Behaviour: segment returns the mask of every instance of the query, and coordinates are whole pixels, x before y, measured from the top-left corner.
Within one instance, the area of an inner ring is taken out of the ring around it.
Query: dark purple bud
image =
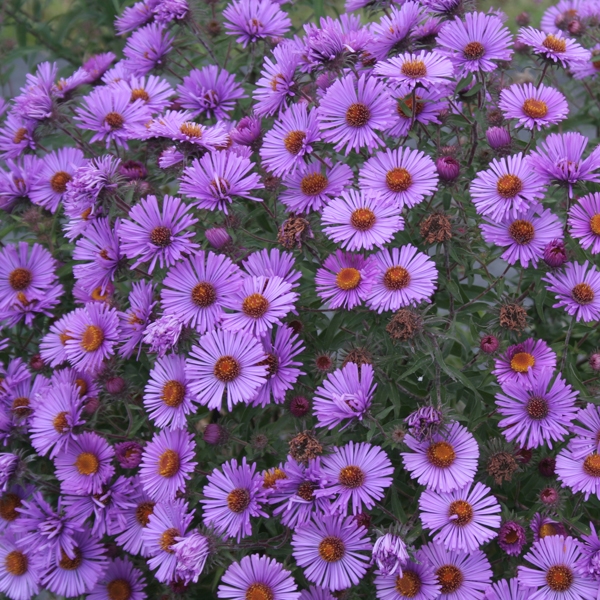
[[[310,410],[311,405],[309,400],[302,396],[296,396],[291,399],[289,409],[293,416],[298,417],[302,417],[306,415]]]
[[[88,415],[93,415],[98,409],[100,405],[100,401],[99,401],[98,397],[93,397],[88,399],[85,403],[83,407],[83,412]]]
[[[529,46],[523,42],[519,40],[515,40],[514,47],[515,51],[520,54],[526,54],[529,50]]]
[[[480,344],[480,350],[487,354],[491,354],[497,350],[499,345],[499,341],[495,336],[491,335],[486,335],[481,339]]]
[[[570,21],[567,27],[568,32],[572,35],[581,35],[584,31],[585,28],[581,21],[577,19]]]
[[[125,441],[127,442],[122,442],[115,445],[115,453],[118,461],[122,468],[131,469],[136,468],[140,464],[142,456],[143,447],[138,442],[132,441]]]
[[[523,12],[516,16],[516,22],[519,26],[524,27],[528,26],[530,24],[531,20],[529,13],[525,12]]]
[[[370,515],[366,513],[362,512],[355,515],[354,518],[358,526],[361,526],[366,528],[368,530],[371,525],[371,523],[372,519]]]
[[[121,377],[112,377],[107,380],[105,384],[106,391],[110,394],[117,395],[123,392],[126,388],[126,384],[125,380]]]
[[[589,360],[589,364],[593,371],[600,371],[600,354],[599,352],[595,352],[590,356]]]
[[[460,176],[460,164],[456,159],[450,156],[442,156],[436,160],[436,167],[441,180],[448,183],[454,182]]]
[[[227,441],[228,437],[227,431],[221,426],[215,423],[211,423],[207,425],[204,431],[203,436],[204,441],[208,444],[214,446],[220,445]]]
[[[531,449],[521,448],[515,454],[515,455],[519,460],[521,464],[527,464],[531,461],[532,457],[532,453],[533,454]]]
[[[511,137],[508,131],[501,127],[490,127],[486,132],[486,137],[488,142],[491,147],[496,150],[506,148],[511,145]]]
[[[213,227],[205,230],[205,236],[210,245],[217,250],[221,249],[232,242],[232,239],[226,229],[219,227]]]
[[[562,266],[568,260],[564,243],[560,240],[554,240],[548,244],[544,250],[543,259],[548,266],[555,268]]]
[[[541,475],[545,477],[552,477],[555,475],[555,471],[556,461],[554,457],[545,457],[540,460],[538,464],[538,469]]]
[[[543,504],[548,505],[553,505],[557,503],[559,496],[557,490],[553,488],[546,488],[540,492],[540,500]]]
[[[120,175],[127,179],[131,180],[140,179],[144,179],[147,175],[147,170],[145,166],[141,162],[133,160],[127,160],[119,166],[119,171]]]
[[[32,370],[37,371],[41,370],[43,369],[45,365],[44,361],[39,353],[37,353],[32,356],[29,362],[29,364]]]
[[[237,144],[249,146],[259,138],[261,134],[261,121],[259,118],[246,116],[241,119],[236,127],[230,131],[230,136],[233,142],[237,143]]]

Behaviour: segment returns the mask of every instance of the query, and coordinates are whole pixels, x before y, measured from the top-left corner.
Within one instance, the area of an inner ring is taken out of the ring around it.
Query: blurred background
[[[25,80],[25,74],[41,61],[50,59],[55,60],[67,71],[71,71],[92,54],[109,50],[119,53],[124,41],[115,37],[113,25],[115,17],[133,1],[121,0],[1,0],[0,5],[0,95],[6,99],[15,95]],[[293,20],[295,26],[298,30],[315,15],[338,15],[344,12],[345,0],[300,0],[285,5]],[[501,8],[508,16],[508,24],[512,29],[516,29],[515,17],[523,11],[530,13],[533,25],[537,25],[544,10],[554,2],[546,0],[485,0],[477,3],[478,9],[487,11],[490,7]],[[190,0],[190,5],[208,20],[210,16],[210,0]],[[373,20],[377,15],[363,13],[363,21]]]

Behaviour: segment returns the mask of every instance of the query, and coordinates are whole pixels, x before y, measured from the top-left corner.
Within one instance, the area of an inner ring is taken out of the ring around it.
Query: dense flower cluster
[[[28,600],[44,590],[55,596],[96,600],[140,600],[174,595],[235,600],[330,600],[341,597],[431,600],[595,600],[600,597],[600,542],[596,531],[600,493],[600,408],[591,400],[598,395],[600,295],[600,151],[573,114],[598,114],[600,5],[592,0],[562,0],[544,13],[538,29],[522,14],[516,36],[501,10],[482,11],[468,0],[347,0],[347,13],[297,26],[278,0],[232,0],[218,11],[214,1],[140,0],[119,15],[114,26],[124,41],[123,52],[94,55],[75,71],[59,75],[58,62],[41,62],[17,96],[2,103],[0,126],[0,208],[4,212],[0,256],[0,443],[0,592],[12,600]]]

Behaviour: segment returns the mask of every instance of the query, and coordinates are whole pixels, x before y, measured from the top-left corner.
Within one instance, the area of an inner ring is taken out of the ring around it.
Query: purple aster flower
[[[534,542],[549,536],[566,536],[566,529],[562,524],[556,521],[538,513],[535,513],[530,523],[530,528],[533,533]]]
[[[182,331],[183,325],[177,316],[166,314],[157,319],[145,327],[143,342],[150,345],[150,352],[155,352],[161,358],[171,349],[175,347],[179,340]]]
[[[0,453],[0,491],[6,492],[9,486],[10,481],[15,475],[19,466],[20,460],[19,456],[17,454],[9,453]]]
[[[149,375],[149,380],[144,390],[144,406],[151,420],[160,428],[168,426],[174,429],[183,429],[187,426],[186,416],[195,410],[189,391],[185,368],[185,357],[172,354],[157,360]]]
[[[458,77],[470,72],[493,72],[499,67],[495,61],[507,61],[511,59],[512,53],[512,36],[508,28],[504,26],[502,19],[495,15],[478,12],[466,12],[463,20],[458,17],[444,25],[437,36],[437,52],[449,58],[454,65]]]
[[[528,129],[540,129],[560,122],[567,117],[569,110],[567,101],[564,95],[555,89],[542,84],[537,88],[531,83],[525,84],[515,84],[501,91],[499,106],[507,119],[518,119],[517,127],[522,126]]]
[[[192,114],[186,111],[169,111],[145,125],[136,129],[135,134],[139,139],[146,139],[152,137],[160,137],[183,143],[183,146],[190,149],[199,148],[210,150],[226,147],[228,143],[228,135],[225,123],[219,122],[211,128],[201,125],[191,120]],[[183,161],[184,155],[173,147],[165,151],[171,154],[168,161],[163,160],[159,164],[163,169]]]
[[[36,143],[34,137],[34,132],[37,125],[36,121],[27,120],[20,116],[11,112],[6,119],[0,128],[0,156],[5,159],[13,158],[17,158],[27,149],[36,150]]]
[[[88,596],[86,600],[119,600],[123,599],[132,600],[144,600],[147,596],[144,590],[145,581],[141,571],[134,568],[132,564],[129,560],[122,558],[116,558],[110,562],[108,567]]]
[[[291,285],[292,289],[298,286],[298,281],[301,277],[301,273],[297,270],[293,268],[295,264],[293,253],[281,251],[276,248],[270,250],[265,249],[251,253],[247,257],[243,262],[243,268],[247,274],[253,277],[258,277],[262,276],[271,277],[279,277]]]
[[[596,78],[600,68],[600,64],[597,60],[600,49],[600,44],[594,44],[590,49],[589,59],[584,62],[573,62],[569,70],[572,75],[573,75],[574,79],[581,80],[588,78]]]
[[[44,568],[44,560],[36,547],[28,545],[14,533],[9,531],[0,538],[0,591],[12,600],[28,600],[39,593],[39,580]]]
[[[532,47],[534,52],[542,57],[555,63],[560,63],[565,69],[579,63],[589,62],[591,59],[591,53],[574,40],[566,37],[563,32],[557,32],[548,34],[532,27],[528,27],[520,30],[518,38],[519,41]]]
[[[532,368],[528,375],[529,380],[528,385],[523,385],[522,381],[505,381],[502,385],[502,393],[496,394],[496,403],[499,412],[504,418],[498,423],[507,441],[517,441],[522,448],[537,448],[546,444],[552,449],[552,441],[561,442],[569,432],[569,427],[575,416],[577,410],[575,403],[578,393],[558,375],[551,384],[553,373],[551,369],[544,369],[534,376]]]
[[[577,203],[570,207],[568,222],[571,236],[576,239],[579,239],[581,247],[587,250],[589,249],[592,254],[596,254],[600,253],[600,194],[596,193],[592,193],[577,199]]]
[[[114,280],[116,272],[123,257],[120,247],[118,234],[121,222],[117,219],[112,227],[109,216],[92,221],[86,230],[86,235],[77,241],[73,253],[73,259],[87,262],[75,265],[73,271],[75,277],[87,291],[91,291],[100,286],[100,292],[104,293],[109,283]]]
[[[13,99],[14,105],[13,111],[27,120],[42,121],[51,117],[55,109],[53,99],[55,98],[54,89],[54,83],[56,79],[58,68],[56,63],[44,62],[38,66],[35,75],[30,74],[26,74],[26,85],[20,89],[21,93]]]
[[[390,199],[384,199],[377,193],[353,190],[341,192],[341,197],[331,200],[327,206],[323,209],[321,218],[322,224],[327,226],[322,229],[326,236],[346,249],[352,250],[369,249],[380,247],[391,240],[397,232],[404,229],[404,220],[398,213],[397,203]]]
[[[114,446],[116,458],[122,468],[127,469],[137,468],[141,462],[143,446],[134,441],[128,441],[124,442],[120,442]]]
[[[195,531],[193,531],[183,537],[176,538],[176,543],[172,544],[171,549],[175,552],[176,560],[175,577],[187,584],[192,582],[197,583],[202,572],[210,551],[210,543],[207,537]]]
[[[173,94],[173,89],[166,80],[154,75],[151,75],[146,78],[132,76],[129,80],[117,82],[117,85],[127,90],[130,94],[130,100],[132,103],[141,98],[150,113],[161,113],[167,108],[170,103],[169,99]]]
[[[418,441],[410,434],[405,436],[404,441],[412,452],[401,453],[405,468],[409,471],[412,478],[416,478],[419,483],[436,492],[451,492],[455,490],[459,490],[472,482],[476,472],[479,455],[478,445],[472,434],[463,426],[456,422],[451,422],[446,429],[439,431],[428,440]]]
[[[261,119],[259,118],[249,116],[245,116],[237,123],[236,127],[230,130],[229,134],[232,141],[236,144],[247,146],[252,146],[258,141],[262,134]]]
[[[149,109],[141,98],[131,102],[131,92],[127,87],[117,86],[105,86],[94,89],[89,95],[84,98],[84,104],[77,109],[77,114],[75,118],[80,124],[81,128],[95,132],[91,139],[92,142],[105,140],[107,149],[111,142],[128,149],[127,140],[133,137],[130,128],[137,126],[144,126],[151,117],[151,113]]]
[[[511,556],[517,556],[521,553],[526,542],[526,532],[522,525],[514,521],[507,521],[502,524],[498,533],[498,544],[502,550]]]
[[[317,114],[324,141],[335,143],[334,149],[341,153],[344,149],[347,156],[352,149],[358,152],[361,148],[373,149],[384,144],[376,131],[385,131],[394,112],[394,104],[384,83],[364,74],[357,80],[354,75],[348,74],[331,85],[322,99]]]
[[[492,220],[498,220],[510,215],[516,218],[531,207],[537,207],[545,191],[543,183],[533,169],[533,159],[519,154],[492,160],[488,170],[478,172],[470,187],[470,194],[477,213]]]
[[[380,21],[371,25],[371,32],[373,36],[373,40],[370,45],[369,52],[379,61],[384,61],[391,52],[396,52],[405,44],[409,43],[414,26],[421,21],[424,15],[423,8],[416,2],[410,0],[399,6],[392,5],[387,11],[387,14],[381,17]]]
[[[178,539],[185,536],[193,518],[193,513],[187,514],[188,506],[184,500],[179,499],[170,502],[158,503],[153,507],[153,511],[148,514],[146,524],[142,531],[143,551],[150,559],[146,562],[151,569],[156,570],[155,577],[161,583],[173,582],[177,564],[176,552],[172,549]]]
[[[198,403],[211,409],[221,409],[223,394],[227,389],[227,403],[230,412],[234,404],[241,402],[248,403],[253,399],[266,380],[268,370],[265,364],[267,357],[262,346],[251,336],[243,332],[234,332],[218,330],[209,332],[200,338],[199,344],[192,347],[187,363],[187,374],[191,393],[195,395]]]
[[[374,255],[372,261],[374,269],[373,278],[373,285],[367,300],[368,307],[380,313],[387,310],[397,310],[402,307],[418,304],[423,301],[431,302],[431,298],[436,288],[438,273],[432,260],[426,255],[418,251],[416,247],[409,244],[398,248],[384,249]]]
[[[240,465],[234,458],[223,464],[220,469],[214,469],[212,473],[207,476],[208,482],[203,489],[203,497],[200,501],[203,507],[203,521],[205,525],[212,527],[226,539],[235,537],[238,542],[252,533],[250,517],[267,516],[261,506],[266,500],[269,490],[263,487],[263,477],[256,470],[256,464],[248,465],[244,456]]]
[[[193,202],[198,208],[212,210],[221,210],[228,215],[228,205],[233,202],[234,197],[240,197],[255,201],[262,202],[261,198],[251,195],[251,191],[265,188],[258,174],[250,172],[254,165],[250,159],[239,156],[235,153],[219,151],[206,153],[201,159],[194,159],[191,166],[185,168],[181,179],[180,192],[191,198],[197,199]]]
[[[335,597],[327,589],[317,586],[310,586],[309,588],[302,591],[300,595],[299,600],[335,600]]]
[[[499,384],[503,387],[507,382],[518,384],[522,387],[527,387],[540,376],[543,371],[547,369],[553,372],[556,366],[556,355],[545,341],[529,338],[520,344],[509,346],[504,354],[495,360],[495,367],[491,374],[496,376]]]
[[[316,515],[313,519],[295,530],[292,540],[293,555],[297,564],[304,569],[304,574],[307,580],[332,591],[339,591],[360,583],[367,570],[372,546],[368,539],[366,529],[358,525],[353,517]]]
[[[225,248],[233,241],[231,237],[225,228],[219,227],[212,227],[214,228],[209,228],[204,231],[204,234],[210,246],[218,250]]]
[[[360,255],[337,250],[335,254],[329,255],[325,260],[322,267],[317,270],[315,281],[318,296],[332,309],[341,308],[352,309],[368,298],[373,284],[374,268],[373,261]]]
[[[372,563],[377,564],[377,571],[378,575],[388,576],[393,575],[402,578],[403,574],[403,570],[410,558],[407,549],[405,542],[398,536],[387,533],[377,539],[373,547]]]
[[[166,61],[166,55],[171,51],[174,38],[171,34],[167,32],[163,25],[158,23],[151,23],[139,29],[132,34],[128,40],[123,52],[126,58],[125,65],[134,75],[141,76],[145,75],[154,68],[163,66]]]
[[[304,350],[304,345],[292,329],[285,324],[276,328],[273,341],[270,333],[262,337],[261,341],[266,355],[267,377],[266,383],[259,389],[257,394],[250,404],[254,406],[266,406],[271,400],[278,405],[284,402],[287,391],[293,388],[299,376],[304,373],[298,367],[302,366],[301,362],[292,360]]]
[[[509,580],[500,580],[497,582],[492,584],[490,588],[488,588],[484,596],[484,600],[528,600],[530,589],[519,585],[517,577]]]
[[[69,442],[77,437],[73,432],[74,428],[85,422],[81,415],[83,407],[83,401],[79,388],[76,384],[66,383],[52,385],[44,394],[36,399],[34,414],[30,426],[31,443],[40,456],[48,455],[51,459],[64,449],[68,448]]]
[[[165,501],[174,499],[177,492],[185,491],[186,481],[190,479],[197,462],[193,460],[195,456],[193,434],[181,430],[165,429],[154,435],[152,441],[146,444],[143,451],[140,472],[140,481],[145,491],[156,501]]]
[[[579,425],[572,425],[570,431],[576,435],[569,441],[569,448],[574,454],[586,456],[595,452],[600,454],[600,407],[594,404],[588,404],[577,412],[575,419]]]
[[[367,443],[355,444],[352,441],[342,447],[335,448],[333,453],[323,458],[322,463],[322,469],[325,476],[330,482],[327,488],[327,492],[332,491],[339,495],[332,505],[332,510],[340,509],[343,513],[347,505],[351,502],[353,514],[358,514],[364,508],[369,509],[373,507],[375,503],[383,498],[385,489],[391,485],[394,469],[386,453],[379,447]]]
[[[277,3],[266,0],[232,0],[222,13],[225,20],[225,28],[228,34],[237,36],[236,41],[245,47],[249,44],[268,37],[283,37],[289,30],[291,26],[291,21],[285,12],[281,10]]]
[[[501,522],[500,516],[501,508],[489,487],[479,483],[475,483],[472,489],[468,483],[464,488],[447,493],[438,493],[431,490],[425,490],[419,500],[420,518],[424,528],[430,530],[432,534],[438,532],[433,541],[442,544],[449,550],[472,552],[495,537]]]
[[[369,409],[377,386],[374,382],[372,365],[365,364],[359,369],[358,365],[349,361],[343,368],[328,374],[322,385],[315,391],[313,402],[313,411],[317,419],[317,426],[331,429],[347,420],[344,428],[356,420],[362,420]]]
[[[72,597],[91,592],[95,585],[107,568],[108,562],[105,556],[105,548],[95,537],[91,536],[89,531],[75,532],[73,536],[75,542],[74,555],[73,559],[63,552],[59,560],[54,561],[40,579],[40,584],[48,591],[63,596]]]
[[[17,484],[7,487],[7,490],[0,495],[0,532],[4,533],[8,529],[19,532],[22,519],[22,515],[19,509],[23,506],[23,502],[28,500],[36,488],[32,486],[27,486],[23,487]]]
[[[279,176],[291,173],[303,165],[306,158],[313,150],[313,144],[321,139],[315,108],[309,111],[305,102],[292,105],[281,114],[279,119],[264,137],[260,153],[263,166],[275,176]]]
[[[528,590],[528,599],[533,600],[544,600],[548,598],[580,598],[588,600],[594,600],[597,592],[597,584],[592,580],[581,575],[578,570],[582,553],[579,542],[572,537],[552,536],[535,542],[529,553],[525,555],[525,559],[531,563],[534,568],[522,566],[518,566],[518,578],[519,584],[527,588],[536,588]]]
[[[576,446],[576,453],[569,447],[562,449],[556,458],[556,464],[555,468],[558,480],[561,482],[563,487],[569,487],[573,493],[582,492],[586,502],[591,494],[593,494],[600,498],[600,455],[595,450],[586,455]]]
[[[359,173],[359,185],[362,189],[381,193],[382,198],[395,201],[401,210],[404,206],[410,208],[423,201],[425,197],[435,192],[437,188],[438,179],[433,161],[420,150],[405,148],[399,148],[395,150],[388,149],[384,152],[379,152],[365,162]]]
[[[422,50],[417,53],[404,53],[377,64],[375,68],[375,73],[388,79],[391,84],[398,86],[398,91],[403,94],[408,94],[418,86],[428,89],[445,85],[453,75],[454,69],[449,59],[436,52],[429,52]]]
[[[110,307],[105,304],[95,303],[88,303],[84,308],[75,310],[69,323],[68,339],[66,340],[65,349],[67,357],[72,366],[91,371],[99,368],[103,361],[115,353],[115,347],[119,340],[119,321],[116,309]]]
[[[557,303],[553,305],[554,308],[563,307],[568,314],[573,316],[579,321],[590,322],[600,320],[600,273],[596,266],[586,261],[582,264],[570,262],[565,264],[564,272],[548,273],[543,279],[548,285],[547,290],[556,294]]]
[[[414,101],[411,93],[407,95],[396,90],[391,92],[392,97],[396,102],[396,107],[392,121],[386,130],[387,134],[396,137],[402,137],[408,134],[411,127],[418,123],[425,125],[430,123],[441,124],[439,117],[441,113],[448,109],[448,102],[446,98],[449,94],[447,87],[440,86],[429,90],[422,88],[418,88],[418,93],[415,93]]]
[[[116,55],[110,51],[105,53],[102,53],[91,56],[82,66],[88,75],[87,83],[92,83],[100,79],[114,61],[116,59]]]
[[[320,211],[331,199],[342,194],[351,184],[353,177],[353,173],[349,166],[343,163],[337,163],[332,168],[329,164],[325,167],[321,162],[314,162],[309,164],[303,164],[296,170],[284,178],[283,183],[287,188],[278,198],[291,212],[305,213],[311,211]]]
[[[141,347],[144,333],[149,321],[152,310],[156,303],[153,299],[154,295],[154,285],[144,280],[132,283],[132,290],[129,295],[130,308],[126,311],[118,313],[120,324],[121,337],[125,341],[119,350],[119,354],[125,358],[132,357],[137,347],[137,358],[141,351]]]
[[[125,523],[121,531],[116,537],[115,541],[119,545],[126,551],[132,554],[139,554],[144,557],[148,556],[148,552],[143,545],[142,535],[154,510],[156,504],[143,489],[139,481],[139,477],[133,477],[131,483],[132,494],[129,498],[133,506],[129,506],[120,511]]]
[[[492,572],[486,555],[479,549],[469,552],[459,552],[447,550],[442,544],[429,543],[421,548],[417,554],[417,559],[433,568],[437,582],[440,586],[440,600],[472,600],[476,598],[480,598],[491,582]]]
[[[26,325],[30,325],[35,315],[40,313],[52,316],[50,311],[58,302],[63,290],[62,284],[57,283],[57,277],[54,270],[56,263],[49,252],[39,244],[30,245],[20,241],[18,245],[6,244],[0,253],[0,321],[8,321],[9,327],[24,319]]]
[[[281,470],[282,476],[275,482],[268,500],[270,504],[280,504],[274,510],[274,515],[279,516],[283,525],[292,528],[297,528],[308,522],[316,514],[329,514],[331,505],[330,501],[334,494],[332,490],[324,491],[327,480],[322,470],[320,458],[309,459],[306,465],[299,463],[289,456],[287,461]],[[319,494],[314,493],[319,489]]]
[[[562,225],[558,217],[549,210],[535,207],[515,216],[507,215],[500,222],[494,221],[488,221],[480,226],[484,241],[502,247],[507,247],[501,258],[510,264],[519,262],[523,268],[528,268],[530,261],[534,267],[543,256],[545,249],[550,242],[562,238]]]
[[[132,31],[152,20],[153,16],[153,12],[151,8],[151,3],[144,1],[140,1],[131,6],[126,7],[120,16],[115,19],[115,28],[118,34],[121,35]]]
[[[143,179],[147,178],[147,170],[143,163],[133,160],[128,160],[120,164],[118,171],[121,176],[126,179],[132,181]]]
[[[546,9],[541,19],[541,29],[546,32],[551,33],[557,33],[563,30],[567,29],[568,25],[573,21],[578,21],[585,13],[584,9],[586,4],[585,0],[560,0],[557,4]]]
[[[175,20],[181,20],[185,18],[189,11],[189,6],[187,0],[160,0],[158,4],[154,7],[153,12],[155,16],[155,21],[162,24],[167,24]]]
[[[83,523],[89,519],[93,519],[92,535],[99,538],[105,535],[114,535],[121,532],[126,523],[122,511],[135,505],[130,498],[133,492],[131,486],[131,479],[120,476],[112,483],[104,485],[101,491],[97,494],[77,495],[64,495],[63,499],[66,515],[77,523]]]
[[[531,155],[531,166],[537,176],[541,177],[546,182],[557,183],[568,187],[570,198],[573,194],[573,187],[576,183],[585,181],[596,182],[600,181],[600,174],[592,172],[600,168],[600,151],[597,147],[586,160],[581,160],[589,139],[577,132],[569,132],[562,134],[550,134]]]
[[[124,255],[131,259],[137,259],[131,268],[135,268],[143,262],[151,261],[148,267],[148,273],[152,273],[157,262],[161,268],[169,267],[176,263],[184,254],[189,254],[199,249],[199,245],[192,241],[194,231],[185,231],[199,221],[190,214],[189,209],[179,198],[165,195],[160,209],[155,195],[149,195],[139,203],[132,207],[129,213],[130,220],[123,220],[119,229],[119,235],[121,242],[121,249]]]
[[[104,438],[92,432],[83,432],[55,457],[55,475],[61,482],[61,489],[64,493],[81,494],[100,493],[103,486],[114,473],[112,462],[114,451]]]
[[[378,574],[375,578],[375,585],[377,589],[377,597],[381,600],[434,600],[440,597],[440,586],[432,566],[428,562],[419,563],[412,561],[408,561],[402,568],[402,575],[394,573],[387,575]]]
[[[209,118],[226,119],[235,106],[237,100],[246,97],[243,89],[235,80],[235,76],[215,65],[209,65],[200,69],[194,69],[183,79],[183,83],[178,86],[177,90],[179,97],[179,102],[182,107],[191,111],[195,117],[205,113]]]
[[[29,197],[32,202],[41,206],[54,213],[67,189],[67,185],[71,180],[77,169],[85,164],[86,160],[80,149],[65,147],[49,153],[38,163],[37,175],[31,186]]]
[[[503,127],[491,127],[486,130],[486,138],[491,148],[498,151],[504,151],[510,149],[512,141],[512,139],[509,131]]]
[[[254,108],[254,113],[259,117],[271,116],[288,105],[297,94],[297,88],[294,76],[300,60],[298,51],[293,42],[281,43],[273,49],[274,62],[269,56],[265,57],[260,79],[256,82],[253,97],[255,101]]]
[[[194,327],[201,333],[211,330],[220,322],[224,314],[223,308],[231,306],[232,297],[241,287],[242,281],[239,269],[227,256],[201,251],[193,256],[180,262],[170,269],[163,282],[164,287],[161,293],[163,308],[166,314],[171,314],[179,319],[183,325]]]
[[[586,576],[596,581],[600,581],[600,540],[593,523],[590,522],[591,535],[581,535],[582,541],[580,548],[582,555],[579,560],[578,569],[581,575]]]
[[[6,394],[2,393],[3,401],[10,413],[15,424],[26,425],[30,424],[30,418],[34,411],[38,397],[47,395],[48,381],[43,375],[38,375],[33,378],[29,377],[15,385],[8,386],[3,385],[3,393],[6,389]]]
[[[284,569],[280,563],[267,557],[254,554],[243,558],[238,562],[232,563],[222,576],[217,595],[220,598],[231,600],[246,600],[250,598],[266,598],[274,600],[298,600],[300,594],[297,590],[297,585],[288,570]]]
[[[291,291],[292,285],[280,277],[274,276],[252,276],[244,279],[241,287],[233,296],[229,307],[234,312],[224,314],[222,320],[223,330],[236,332],[241,331],[257,336],[263,335],[270,331],[274,325],[281,325],[283,319],[293,308],[298,297],[297,293]]]
[[[422,406],[410,414],[405,420],[409,434],[419,442],[429,438],[438,432],[443,422],[443,415],[441,411],[431,406]]]
[[[12,160],[8,159],[5,161],[8,171],[0,170],[0,209],[7,211],[11,209],[19,200],[24,200],[28,199],[32,184],[37,176],[38,168],[38,159],[33,156],[27,155],[18,160]]]

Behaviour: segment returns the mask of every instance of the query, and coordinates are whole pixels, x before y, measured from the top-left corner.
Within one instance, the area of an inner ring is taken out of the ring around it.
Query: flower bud
[[[296,396],[291,399],[289,409],[293,416],[300,418],[306,415],[310,410],[311,405],[309,400],[302,396]]]
[[[516,22],[520,27],[524,27],[528,26],[531,22],[531,18],[528,12],[523,12],[516,16]]]
[[[568,259],[564,243],[560,240],[554,240],[548,244],[544,250],[543,259],[548,266],[555,268],[562,266]]]
[[[556,461],[554,457],[545,457],[540,460],[538,464],[538,469],[541,475],[545,477],[552,477],[555,475],[555,471]]]
[[[99,401],[98,397],[94,397],[87,399],[83,407],[83,412],[88,415],[93,415],[98,409],[100,405],[100,401]]]
[[[600,352],[595,352],[590,356],[589,360],[589,364],[593,371],[600,371]]]
[[[210,445],[215,446],[223,444],[228,438],[227,431],[223,427],[218,424],[214,423],[210,423],[204,430],[203,434],[203,438],[206,443]]]
[[[29,362],[29,364],[32,370],[37,371],[41,370],[43,369],[45,365],[44,361],[39,353],[37,353],[32,356]]]
[[[210,245],[217,250],[221,249],[232,242],[232,239],[226,229],[219,227],[213,227],[215,228],[205,229],[205,236]]]
[[[480,350],[487,354],[491,354],[497,350],[499,345],[499,341],[495,336],[491,335],[487,335],[480,339]]]
[[[511,144],[511,137],[509,132],[505,129],[501,127],[490,127],[486,132],[486,137],[489,144],[494,150],[504,149],[509,147]]]
[[[556,489],[549,487],[541,491],[539,497],[541,502],[546,505],[552,505],[556,504],[559,498],[559,495]]]
[[[115,445],[115,452],[117,460],[122,468],[131,469],[138,467],[141,461],[143,448],[137,441],[127,441],[126,442],[122,442]]]
[[[126,386],[125,380],[121,377],[112,377],[106,381],[105,386],[107,392],[112,395],[117,395],[121,393],[125,390]]]
[[[436,160],[436,166],[440,179],[445,182],[448,183],[454,182],[460,175],[460,164],[456,159],[450,156],[442,156]]]

